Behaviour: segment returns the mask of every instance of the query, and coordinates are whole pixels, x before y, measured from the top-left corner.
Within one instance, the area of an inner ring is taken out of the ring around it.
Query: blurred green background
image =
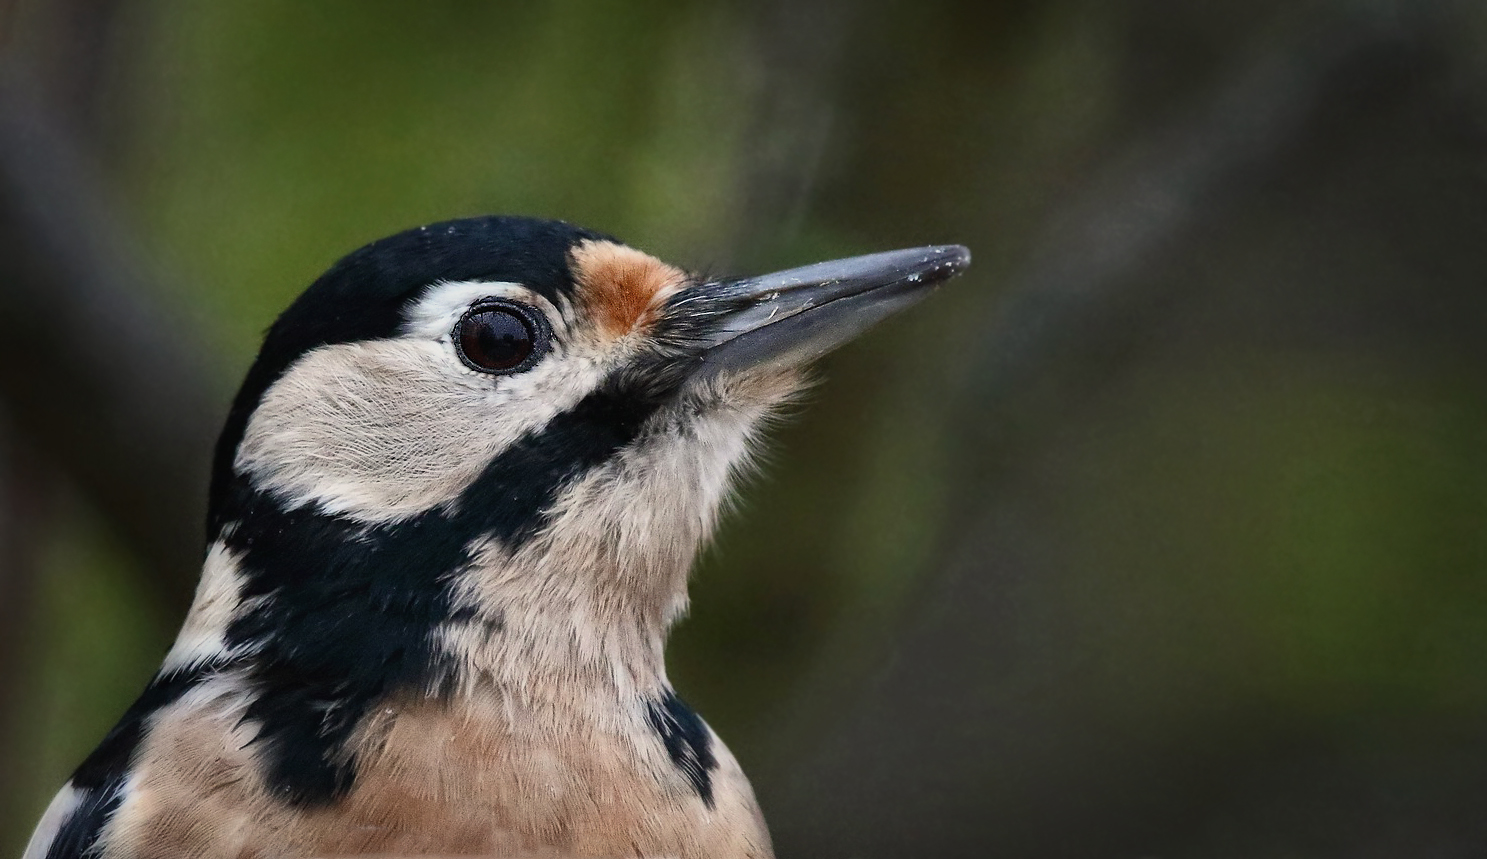
[[[822,364],[822,385],[784,426],[694,578],[693,609],[668,650],[674,683],[731,745],[753,777],[782,856],[1479,857],[1487,843],[1487,8],[1478,2],[1179,0],[638,2],[4,0],[0,19],[0,403],[0,849],[16,856],[46,801],[150,677],[178,625],[199,558],[205,457],[230,395],[275,313],[343,252],[416,223],[493,211],[563,217],[698,270],[751,272],[895,247],[956,241],[974,250],[971,273]]]

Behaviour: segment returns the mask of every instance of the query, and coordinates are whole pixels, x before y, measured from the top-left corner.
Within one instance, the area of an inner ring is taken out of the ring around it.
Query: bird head
[[[700,278],[600,234],[555,221],[494,217],[439,223],[392,236],[349,254],[313,284],[273,325],[231,411],[217,450],[210,498],[208,558],[196,603],[166,668],[242,663],[251,666],[245,682],[259,693],[290,683],[302,696],[257,694],[265,733],[313,723],[321,739],[337,733],[333,714],[358,712],[324,690],[364,704],[394,688],[494,682],[540,698],[586,679],[643,693],[664,682],[660,655],[666,628],[686,606],[686,573],[762,421],[798,389],[805,364],[919,298],[969,263],[966,249],[954,246],[890,252],[747,278]],[[278,712],[301,705],[305,719]]]

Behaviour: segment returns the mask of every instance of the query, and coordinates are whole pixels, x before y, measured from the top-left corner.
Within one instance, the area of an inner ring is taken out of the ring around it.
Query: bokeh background
[[[1481,857],[1487,849],[1487,4],[1444,0],[981,0],[530,2],[331,0],[5,0],[0,3],[0,850],[16,856],[43,805],[151,675],[180,621],[200,558],[206,456],[231,394],[273,315],[337,257],[368,240],[421,222],[492,211],[564,217],[698,269],[751,272],[895,247],[957,241],[973,248],[975,266],[931,300],[822,362],[823,385],[775,435],[771,455],[697,570],[693,610],[669,648],[672,678],[745,762],[784,857]]]

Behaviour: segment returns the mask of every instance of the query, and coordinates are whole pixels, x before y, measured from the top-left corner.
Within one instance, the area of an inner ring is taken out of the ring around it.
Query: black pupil
[[[527,321],[515,313],[497,307],[473,312],[466,317],[459,333],[462,350],[467,359],[479,367],[493,371],[510,370],[520,365],[532,354],[534,347],[534,335]]]

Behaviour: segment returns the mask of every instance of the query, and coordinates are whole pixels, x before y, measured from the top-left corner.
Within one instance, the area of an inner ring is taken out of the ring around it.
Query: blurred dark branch
[[[111,75],[115,49],[121,44],[117,37],[122,3],[118,0],[48,0],[44,3],[23,4],[12,0],[0,0],[0,51],[5,54],[12,73],[24,68],[28,88],[46,104],[52,120],[82,138],[79,142],[86,143],[96,136],[113,83]],[[24,32],[16,32],[23,20]]]
[[[836,94],[854,15],[848,4],[806,0],[761,4],[751,9],[749,27],[751,55],[758,71],[753,115],[745,134],[738,229],[730,244],[735,256],[764,255],[795,237],[804,221],[820,177],[823,155],[836,118]]]
[[[978,410],[994,410],[1035,384],[1046,384],[1048,371],[1101,365],[1100,355],[1116,343],[1128,342],[1140,332],[1130,328],[1133,312],[1167,299],[1158,286],[1142,277],[1193,232],[1218,224],[1257,179],[1263,177],[1279,155],[1302,141],[1319,111],[1343,89],[1408,56],[1411,33],[1402,18],[1382,13],[1302,17],[1293,32],[1277,39],[1202,98],[1195,113],[1139,138],[1053,220],[1023,271],[1007,289],[993,320],[977,332],[979,349],[963,367],[958,400]],[[983,430],[996,424],[980,413],[959,425]],[[1045,391],[1051,401],[1067,400],[1067,390]]]
[[[199,566],[204,492],[211,442],[224,397],[201,363],[205,349],[189,320],[167,312],[153,297],[130,246],[111,217],[92,169],[42,112],[8,80],[0,80],[0,305],[11,324],[0,344],[0,394],[16,429],[68,476],[101,511],[148,570],[148,585],[166,606],[180,610],[187,600]]]
[[[26,644],[33,632],[42,536],[41,532],[51,511],[51,486],[43,467],[27,454],[24,443],[12,436],[4,422],[0,420],[0,760],[15,760],[18,716],[26,710],[19,701],[29,661]]]
[[[949,531],[943,571],[924,583],[923,604],[895,643],[893,664],[845,707],[837,696],[832,724],[805,733],[778,785],[765,785],[781,855],[1111,855],[1166,824],[1142,817],[1153,808],[1182,806],[1171,794],[1185,790],[1176,761],[1160,749],[1086,749],[1078,767],[1069,766],[1072,738],[1088,738],[1094,715],[1038,711],[1050,696],[1035,677],[1019,689],[1002,677],[1015,644],[996,630],[1015,627],[1003,602],[1016,576],[1034,574],[1006,560],[1021,525],[994,491],[999,470],[1079,401],[1077,389],[1109,374],[1121,354],[1161,322],[1160,307],[1176,298],[1177,281],[1156,278],[1159,267],[1198,233],[1222,225],[1260,181],[1273,180],[1313,133],[1333,101],[1392,78],[1419,55],[1411,20],[1366,14],[1317,19],[1306,15],[1195,99],[1193,112],[1164,127],[1145,130],[1057,215],[1022,274],[1009,286],[995,316],[974,332],[976,345],[949,397],[963,409],[952,423],[962,432],[960,461],[983,472],[956,480],[969,493],[948,506],[962,512]],[[1001,841],[960,848],[956,839],[969,833],[1003,832]],[[1149,769],[1142,784],[1109,776],[1137,763]],[[975,700],[975,690],[1001,683],[990,702]]]

